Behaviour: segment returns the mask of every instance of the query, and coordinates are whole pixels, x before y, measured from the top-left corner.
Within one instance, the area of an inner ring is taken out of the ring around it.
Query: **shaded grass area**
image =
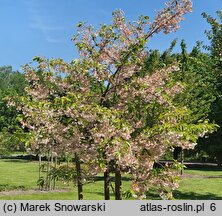
[[[36,183],[38,178],[38,162],[33,162],[20,160],[0,159],[0,191],[11,191],[4,194],[0,192],[0,200],[16,200],[14,199],[22,200],[73,200],[77,199],[77,188],[71,185],[64,185],[60,183],[57,184],[57,188],[61,191],[54,191],[50,192],[40,191],[37,190],[38,187]],[[207,168],[199,169],[186,169],[185,171],[185,178],[182,178],[179,188],[173,192],[175,199],[200,200],[205,200],[222,199],[222,192],[220,188],[222,184],[222,170],[216,167],[212,169]],[[95,178],[95,183],[89,183],[84,185],[84,199],[89,200],[103,200],[103,178],[101,174]],[[130,189],[131,181],[128,176],[123,176],[123,191]],[[147,192],[147,199],[159,199],[156,189],[152,189]],[[111,199],[114,199],[114,194],[111,189]],[[114,178],[111,178],[113,187],[114,187]],[[65,188],[70,190],[68,191],[61,190]],[[13,192],[14,189],[17,193]],[[187,174],[190,177],[186,177]]]

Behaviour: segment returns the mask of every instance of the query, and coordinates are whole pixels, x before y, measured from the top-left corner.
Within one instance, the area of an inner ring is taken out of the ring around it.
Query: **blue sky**
[[[75,25],[80,21],[86,21],[90,24],[97,26],[103,23],[110,23],[112,18],[112,10],[121,9],[125,12],[127,19],[131,20],[136,20],[139,15],[147,15],[152,19],[157,11],[161,9],[164,5],[165,0],[75,0],[0,0],[0,26],[1,30],[0,37],[0,66],[7,65],[12,65],[14,70],[20,69],[20,66],[30,62],[34,56],[44,56],[48,58],[62,58],[68,61],[78,57],[74,46],[71,39],[75,32]],[[180,24],[181,28],[175,33],[168,35],[161,34],[154,37],[147,46],[151,49],[158,49],[162,51],[169,47],[171,41],[176,38],[185,40],[190,50],[197,40],[207,42],[206,36],[204,34],[204,30],[209,29],[209,26],[200,14],[206,12],[215,17],[215,12],[222,9],[222,0],[193,0],[193,12],[186,15],[184,21]]]

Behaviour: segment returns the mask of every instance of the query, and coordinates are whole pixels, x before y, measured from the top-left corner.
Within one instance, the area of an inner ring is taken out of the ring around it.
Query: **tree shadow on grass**
[[[173,197],[177,200],[222,200],[222,197],[212,193],[201,194],[193,192],[183,192],[176,190],[173,193]],[[146,192],[146,196],[148,200],[159,200],[161,199],[159,195],[155,189],[150,189],[150,190]],[[88,192],[86,193],[91,193],[96,194],[102,196],[104,196],[104,194],[103,192],[99,192],[91,191],[93,192]],[[114,194],[111,189],[110,197],[114,197]]]
[[[17,159],[3,159],[2,162],[16,163],[26,163],[33,162],[29,160]]]
[[[7,184],[0,184],[0,192],[4,191],[17,190],[25,190],[25,186],[21,185],[15,186],[14,184],[14,186]]]
[[[98,176],[94,177],[94,179],[95,183],[97,181],[104,181],[104,177],[102,176]],[[128,177],[122,177],[122,181],[132,181],[132,179]],[[110,181],[113,182],[115,182],[115,178],[114,177],[110,177]]]
[[[91,194],[96,195],[94,194],[101,196],[103,199],[104,197],[104,193],[102,192],[100,192],[96,191],[98,192],[92,191],[87,191],[88,194]],[[111,190],[110,194],[110,198],[113,199],[115,198],[115,196],[113,192]],[[101,198],[97,199],[95,200],[101,200],[99,199]],[[105,200],[106,199],[104,199],[104,200]]]
[[[200,194],[193,192],[183,192],[176,190],[173,193],[173,195],[175,199],[188,200],[222,200],[222,197],[220,196],[218,196],[212,193]]]

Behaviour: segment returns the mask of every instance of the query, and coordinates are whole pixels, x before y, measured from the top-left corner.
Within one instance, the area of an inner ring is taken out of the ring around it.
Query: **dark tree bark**
[[[118,200],[122,200],[122,185],[121,172],[120,168],[118,164],[116,164],[115,167],[115,199]]]
[[[77,179],[78,195],[78,200],[83,200],[83,187],[82,180],[81,165],[80,160],[78,155],[77,154],[76,152],[75,154],[75,163],[76,165]]]
[[[105,200],[110,200],[110,186],[109,188],[110,184],[109,186],[110,182],[109,170],[109,166],[107,166],[107,168],[105,172],[104,173],[104,196]]]

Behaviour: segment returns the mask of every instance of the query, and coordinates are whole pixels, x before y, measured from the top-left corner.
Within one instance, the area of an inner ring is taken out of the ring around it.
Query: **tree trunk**
[[[53,190],[55,190],[56,183],[56,179],[54,175],[53,182]],[[55,161],[54,165],[55,171],[57,167],[57,157],[55,157]]]
[[[110,182],[109,173],[109,167],[107,164],[107,168],[105,172],[104,173],[104,194],[105,200],[110,200],[110,195],[109,180]]]
[[[41,177],[41,155],[39,153],[39,181]],[[43,189],[41,188],[41,184],[39,184],[39,190]]]
[[[122,186],[121,188],[122,184],[121,173],[120,168],[118,164],[116,164],[115,167],[115,199],[118,200],[122,200]]]
[[[183,166],[184,162],[184,151],[185,150],[181,149],[181,163]],[[183,175],[183,173],[184,169],[182,167],[181,171],[181,175]]]
[[[53,182],[52,182],[54,175],[53,177],[53,173],[51,173],[50,178],[50,191],[53,190]],[[51,152],[51,157],[50,166],[50,170],[54,169],[53,168],[53,165],[54,159],[52,154]]]
[[[81,167],[80,160],[76,152],[75,155],[75,160],[76,166],[77,178],[78,194],[78,200],[83,200],[83,191],[82,178]]]
[[[50,169],[50,160],[51,162],[50,158],[50,154],[48,153],[47,163],[46,174],[46,183],[45,188],[48,192],[50,189],[50,175],[49,177]]]

